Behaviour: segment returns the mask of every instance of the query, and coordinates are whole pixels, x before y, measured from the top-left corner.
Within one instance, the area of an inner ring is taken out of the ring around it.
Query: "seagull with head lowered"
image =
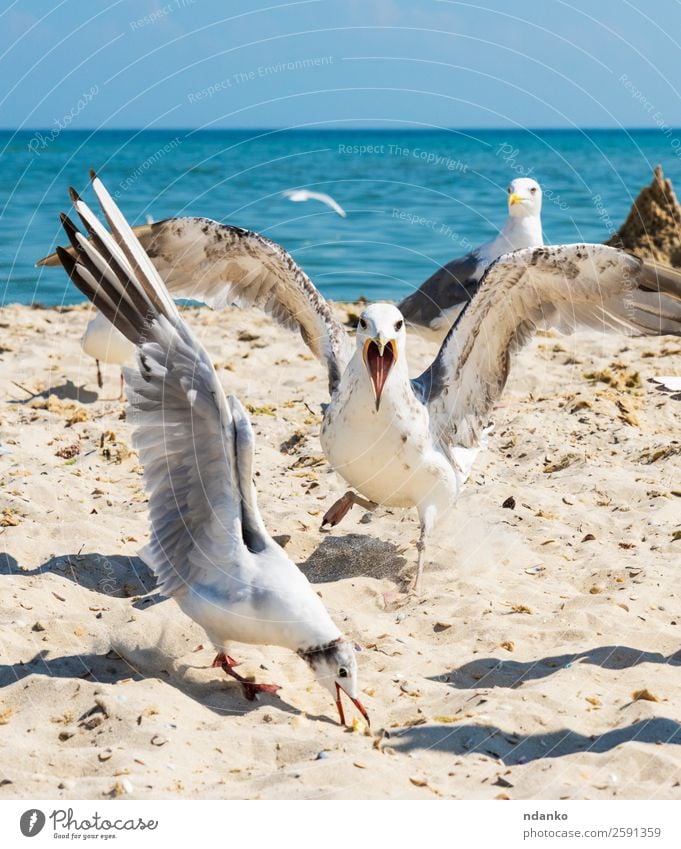
[[[442,339],[466,304],[473,298],[479,287],[483,274],[492,262],[504,253],[524,248],[544,245],[541,225],[542,191],[540,186],[535,180],[523,177],[512,180],[507,189],[508,216],[502,229],[497,236],[461,257],[455,259],[439,269],[414,292],[403,300],[398,307],[409,325],[426,331],[437,338]]]
[[[352,488],[325,513],[324,524],[336,525],[354,505],[416,508],[420,527],[415,588],[423,570],[426,537],[456,501],[486,432],[491,410],[505,388],[513,352],[526,343],[539,326],[570,332],[583,328],[633,335],[681,334],[681,272],[641,260],[618,249],[593,243],[528,248],[503,255],[487,269],[473,298],[449,332],[432,364],[418,377],[410,377],[404,315],[392,304],[373,304],[362,311],[354,341],[308,277],[283,248],[259,234],[203,218],[175,218],[140,227],[136,232],[174,296],[199,300],[217,308],[229,304],[259,307],[287,328],[298,329],[310,349],[326,367],[331,398],[321,425],[321,442],[328,461]]]
[[[304,202],[310,200],[315,200],[326,205],[339,216],[344,218],[348,216],[345,211],[335,199],[326,193],[312,191],[304,189],[292,189],[286,190],[282,193],[284,197],[293,202]]]
[[[302,657],[335,699],[341,722],[345,722],[341,694],[345,693],[368,722],[368,715],[359,698],[354,644],[344,638],[309,581],[267,532],[258,508],[253,478],[254,439],[250,423],[238,399],[225,396],[209,357],[181,317],[162,280],[103,184],[92,174],[93,187],[111,230],[111,235],[72,189],[72,199],[89,239],[64,214],[61,219],[72,249],[57,248],[59,260],[75,284],[136,350],[134,366],[124,370],[134,442],[143,465],[150,512],[150,541],[140,555],[157,577],[161,591],[175,599],[182,611],[204,629],[218,651],[214,663],[240,682],[251,699],[259,692],[276,692],[276,685],[254,684],[235,671],[236,663],[229,654],[231,642],[283,646]]]

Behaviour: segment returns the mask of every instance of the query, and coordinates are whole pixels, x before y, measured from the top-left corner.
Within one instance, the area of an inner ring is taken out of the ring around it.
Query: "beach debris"
[[[674,444],[662,447],[647,449],[640,454],[639,458],[639,462],[648,465],[681,453],[681,445]]]
[[[420,777],[415,776],[411,776],[409,779],[411,783],[415,786],[420,787],[428,787],[428,784],[427,780]]]
[[[544,565],[539,564],[527,568],[524,570],[526,574],[532,575],[536,575],[542,573],[547,569]],[[549,543],[554,541],[552,540],[548,540],[541,544],[544,545]]]
[[[514,785],[502,776],[497,776],[496,780],[493,782],[493,786],[498,786],[506,788],[512,788]]]
[[[561,471],[573,464],[580,459],[579,455],[573,453],[569,453],[556,460],[550,460],[548,457],[544,459],[544,464],[543,473],[548,474]]]
[[[510,496],[504,500],[502,504],[502,508],[514,510],[516,506],[516,501],[514,496]]]
[[[436,632],[441,632],[447,630],[452,627],[452,623],[443,621],[437,621],[432,628]]]
[[[37,632],[44,632],[46,629],[44,625],[39,621],[36,621],[32,627],[32,631]]]
[[[256,406],[252,404],[246,404],[245,406],[249,412],[255,415],[262,415],[275,416],[276,412],[276,407],[270,405],[266,405]]]
[[[98,753],[98,761],[103,762],[108,761],[113,755],[113,750],[110,748],[108,748],[103,750]]]
[[[352,720],[350,726],[350,730],[355,733],[366,736],[371,736],[371,733],[366,721],[359,717],[355,716]]]
[[[528,614],[532,614],[532,610],[526,605],[521,603],[511,605],[511,612],[513,613]]]
[[[499,647],[504,649],[509,652],[513,652],[515,649],[515,645],[513,641],[509,640],[504,640],[506,641],[501,642]]]
[[[20,523],[20,518],[16,514],[14,510],[10,508],[5,508],[2,512],[0,519],[0,527],[7,527],[18,526]]]
[[[301,430],[296,430],[288,439],[281,443],[279,450],[284,454],[290,455],[296,453],[296,450],[305,439],[307,434]]]
[[[129,795],[133,793],[133,786],[131,780],[124,778],[121,780],[116,782],[108,795],[115,798],[125,795]]]
[[[595,541],[596,539],[595,535],[592,533],[587,533],[582,539],[581,541],[582,543],[591,541]]]
[[[155,746],[159,747],[163,746],[169,742],[169,738],[159,735],[154,735],[151,739],[151,744]]]
[[[66,427],[70,427],[77,423],[87,421],[91,418],[88,412],[85,408],[79,406],[67,420],[66,423]]]
[[[0,725],[6,725],[15,712],[15,708],[11,706],[0,712]]]
[[[641,700],[653,702],[658,702],[661,700],[647,688],[645,688],[638,690],[634,691],[631,695],[632,701],[637,701]]]
[[[77,456],[80,452],[81,448],[79,443],[75,443],[58,449],[54,455],[62,459],[68,460],[72,459]]]

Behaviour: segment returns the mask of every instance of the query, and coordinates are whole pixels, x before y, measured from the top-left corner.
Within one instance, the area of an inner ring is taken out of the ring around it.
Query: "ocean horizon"
[[[97,130],[61,130],[57,128],[0,130],[2,156],[0,232],[0,303],[38,303],[48,306],[81,302],[83,298],[59,269],[35,269],[35,262],[64,240],[57,215],[71,207],[67,191],[71,184],[89,201],[88,170],[94,167],[133,224],[178,215],[201,215],[257,231],[286,247],[325,296],[335,300],[398,299],[414,289],[439,266],[491,237],[506,218],[506,184],[516,176],[533,176],[544,189],[543,223],[546,242],[602,241],[619,228],[640,188],[651,181],[653,167],[659,163],[674,183],[681,181],[681,129],[539,129],[535,130],[362,128]],[[348,212],[345,220],[318,202],[293,203],[282,196],[283,190],[301,187],[328,193]]]

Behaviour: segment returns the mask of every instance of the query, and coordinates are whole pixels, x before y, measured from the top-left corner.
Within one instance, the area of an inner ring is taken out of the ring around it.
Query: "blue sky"
[[[481,4],[430,0],[306,0],[284,4],[275,0],[117,0],[113,3],[76,0],[5,0],[0,16],[0,127],[49,128],[60,122],[72,128],[171,127],[262,127],[402,125],[416,127],[681,127],[681,6],[673,0],[607,0],[597,3],[580,0],[538,2],[485,0]]]

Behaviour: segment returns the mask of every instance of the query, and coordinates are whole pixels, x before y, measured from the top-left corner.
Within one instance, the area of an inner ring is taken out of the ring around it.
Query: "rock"
[[[625,249],[645,259],[653,259],[662,263],[676,267],[681,266],[681,209],[670,180],[664,177],[662,169],[659,165],[654,169],[654,177],[652,183],[641,190],[624,222],[617,233],[607,240],[605,244]]]
[[[510,496],[506,498],[502,504],[502,508],[514,510],[516,506],[516,501],[514,496]]]

